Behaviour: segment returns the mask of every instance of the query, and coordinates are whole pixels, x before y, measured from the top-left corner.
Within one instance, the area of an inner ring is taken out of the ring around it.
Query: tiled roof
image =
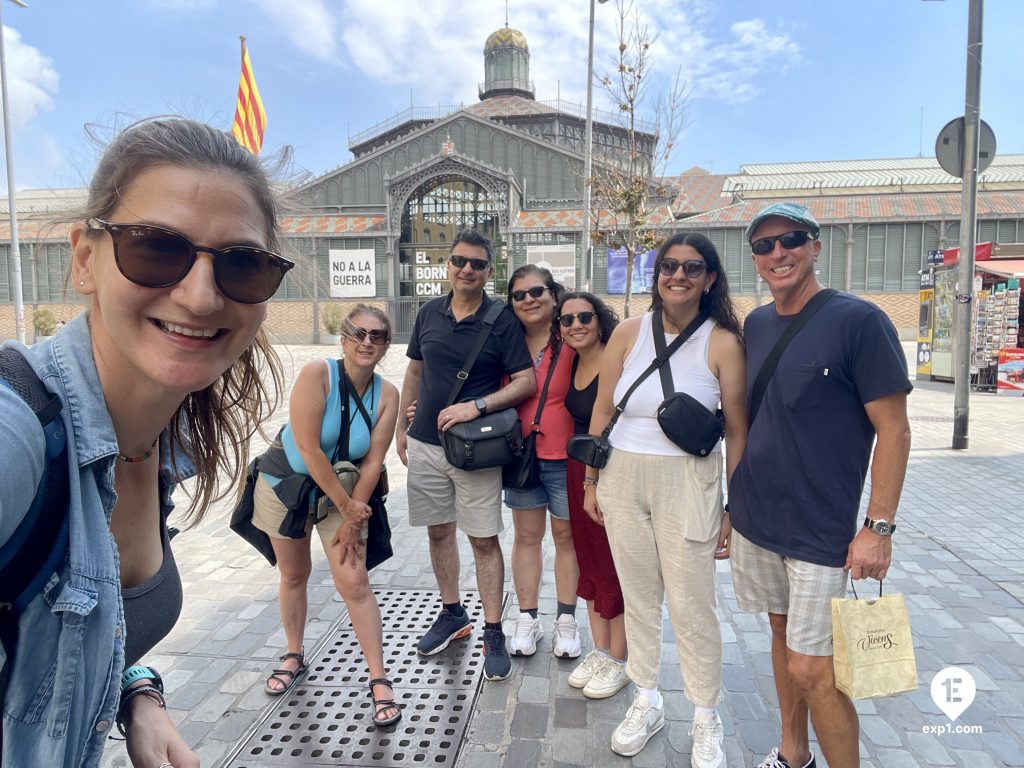
[[[952,193],[916,194],[834,196],[806,198],[763,198],[729,204],[717,209],[683,219],[680,223],[690,227],[697,224],[716,225],[746,225],[762,209],[773,202],[789,199],[807,206],[821,223],[846,223],[859,220],[888,221],[902,221],[920,219],[951,219],[960,217],[961,195]],[[978,192],[977,217],[1024,216],[1024,191],[1014,192]]]
[[[556,114],[557,110],[531,99],[513,95],[503,95],[489,98],[466,107],[465,110],[482,117],[489,118],[546,114]]]
[[[514,228],[522,229],[580,228],[583,224],[583,210],[525,210],[520,212]],[[670,226],[676,221],[667,207],[662,206],[654,210],[650,217],[650,226],[657,228]],[[601,214],[601,222],[608,221],[607,214]]]
[[[730,202],[731,198],[722,196],[724,182],[728,177],[724,175],[703,175],[683,174],[678,179],[678,191],[672,203],[672,210],[678,216],[683,216],[694,213],[703,212],[720,207],[724,204]]]
[[[281,233],[285,236],[290,236],[321,234],[329,235],[336,234],[376,234],[385,231],[385,216],[379,215],[334,215],[330,216],[293,216],[283,218],[281,222]]]

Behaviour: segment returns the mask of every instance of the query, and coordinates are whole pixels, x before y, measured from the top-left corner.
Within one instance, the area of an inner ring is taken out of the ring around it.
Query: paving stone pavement
[[[972,394],[969,451],[951,451],[953,385],[920,381],[910,399],[913,446],[899,517],[889,587],[906,595],[913,628],[920,684],[916,693],[859,702],[862,767],[909,768],[916,766],[1024,766],[1024,399]],[[163,673],[170,713],[207,768],[222,766],[274,703],[263,691],[264,680],[285,645],[277,608],[277,572],[226,527],[227,508],[221,503],[197,529],[182,532],[173,542],[182,576],[186,603],[176,628],[146,659]],[[611,754],[608,739],[630,703],[628,688],[606,701],[588,701],[566,683],[574,661],[554,659],[549,650],[556,601],[551,573],[553,549],[546,543],[546,571],[539,608],[546,634],[535,657],[514,661],[514,675],[505,683],[483,683],[456,768],[680,766],[689,762],[692,707],[685,698],[671,626],[666,613],[661,682],[666,702],[666,727],[633,759]],[[754,766],[778,741],[779,719],[772,677],[766,618],[738,612],[728,563],[720,563],[717,575],[724,648],[724,692],[721,707],[728,766]],[[387,460],[392,489],[389,504],[397,556],[371,573],[375,588],[436,589],[424,535],[407,527],[406,473],[393,450]],[[962,731],[936,735],[925,729],[951,724],[931,699],[929,687],[935,673],[951,664],[969,670],[977,682],[977,699],[955,723]],[[306,643],[309,650],[332,631],[344,614],[322,552],[315,546]],[[331,353],[325,346],[281,346],[288,381],[307,360]],[[404,346],[395,345],[382,363],[382,372],[400,388],[405,368]],[[111,741],[103,759],[104,768],[130,766],[123,744]],[[462,587],[475,589],[471,552],[461,541]],[[511,513],[506,511],[503,545],[507,564],[511,543]],[[272,435],[287,418],[286,402],[267,431]],[[584,608],[579,612],[585,652],[590,648]],[[518,615],[513,594],[506,613],[506,622]],[[255,440],[252,449],[261,451],[266,441]],[[513,591],[506,567],[506,591]]]

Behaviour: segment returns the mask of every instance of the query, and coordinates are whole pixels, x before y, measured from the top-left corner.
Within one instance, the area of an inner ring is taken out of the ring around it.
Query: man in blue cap
[[[891,537],[911,446],[906,397],[911,389],[905,357],[893,324],[877,306],[847,293],[827,291],[817,279],[816,260],[822,248],[819,225],[807,207],[786,201],[770,205],[756,215],[746,232],[757,271],[772,293],[774,303],[754,309],[745,322],[750,429],[745,451],[730,483],[729,507],[733,531],[731,560],[736,598],[742,611],[767,612],[772,631],[772,659],[782,721],[781,742],[761,764],[762,768],[815,768],[815,758],[808,745],[808,713],[825,757],[831,768],[859,767],[858,717],[851,700],[835,687],[832,653],[831,598],[844,596],[848,579],[883,578],[891,562]],[[755,381],[780,338],[810,304],[805,322],[779,356],[760,403],[756,403]],[[870,459],[872,488],[863,526],[857,515]]]

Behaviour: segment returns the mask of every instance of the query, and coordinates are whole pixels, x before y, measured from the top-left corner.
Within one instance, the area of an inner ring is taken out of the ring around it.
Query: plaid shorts
[[[831,598],[844,596],[849,575],[843,568],[823,566],[782,556],[750,542],[734,529],[732,533],[731,554],[730,558],[735,594],[740,610],[747,612],[765,612],[787,616],[787,647],[796,652],[811,656],[832,656],[832,627]]]

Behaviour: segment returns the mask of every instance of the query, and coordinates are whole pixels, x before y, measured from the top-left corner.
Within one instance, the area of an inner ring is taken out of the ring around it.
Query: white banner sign
[[[375,253],[373,249],[361,249],[359,250],[329,250],[329,264],[330,296],[334,298],[367,298],[376,296]]]
[[[527,246],[527,262],[549,269],[555,280],[565,286],[568,291],[574,291],[576,287],[575,245],[546,245],[544,246]]]

